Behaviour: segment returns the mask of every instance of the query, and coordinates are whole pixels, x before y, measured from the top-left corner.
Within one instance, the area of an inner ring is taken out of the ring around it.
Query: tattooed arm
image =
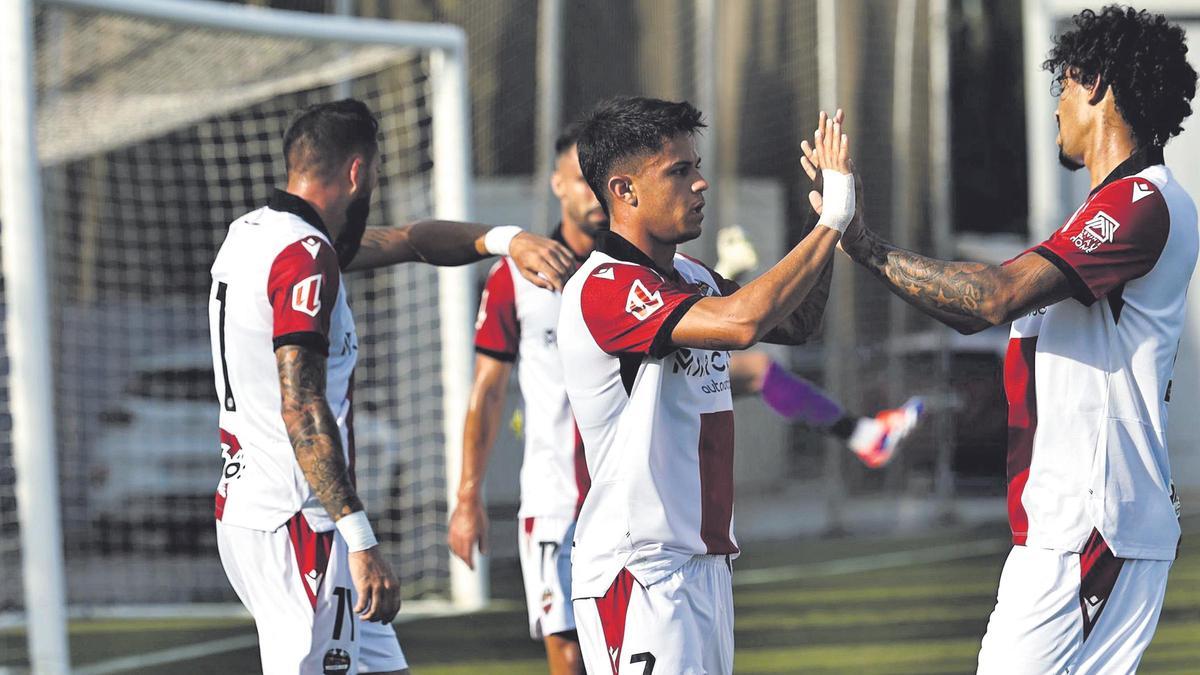
[[[423,262],[439,266],[458,266],[474,262],[489,256],[484,241],[492,226],[471,223],[437,220],[424,220],[402,226],[366,228],[358,251],[347,267],[347,271],[368,270],[406,262]],[[526,232],[517,235],[510,244],[508,254],[513,259],[522,275],[536,285],[549,289],[560,290],[576,267],[574,257],[566,247],[555,241]]]
[[[352,484],[335,418],[325,398],[327,358],[313,350],[294,345],[284,345],[275,351],[282,398],[282,415],[298,462],[307,480],[323,506],[334,520],[363,509],[363,505]]]
[[[927,257],[894,246],[866,228],[846,235],[851,241],[842,243],[844,250],[857,262],[877,277],[895,294],[926,314],[964,334],[975,333],[992,326],[1007,323],[1027,312],[1053,304],[1072,296],[1073,292],[1068,279],[1055,265],[1036,253],[1026,253],[1008,264],[999,266],[980,263],[944,261]]]
[[[308,482],[324,507],[335,521],[365,509],[355,491],[344,455],[336,420],[325,398],[327,357],[310,349],[294,345],[284,345],[275,350],[282,395],[282,415],[298,462]],[[357,598],[353,609],[363,620],[390,623],[401,607],[400,584],[377,545],[348,553],[347,563]]]

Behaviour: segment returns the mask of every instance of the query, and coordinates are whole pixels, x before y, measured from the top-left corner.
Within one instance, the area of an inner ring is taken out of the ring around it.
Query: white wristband
[[[522,228],[515,226],[501,226],[493,228],[486,233],[484,237],[484,244],[487,251],[490,255],[504,256],[509,254],[509,247],[513,239],[518,235],[523,232]]]
[[[357,552],[377,546],[378,542],[367,517],[365,511],[358,511],[342,517],[336,521],[335,526],[347,544],[349,552]]]
[[[822,169],[823,184],[822,197],[822,213],[818,223],[843,233],[855,214],[855,192],[853,176],[828,169]]]

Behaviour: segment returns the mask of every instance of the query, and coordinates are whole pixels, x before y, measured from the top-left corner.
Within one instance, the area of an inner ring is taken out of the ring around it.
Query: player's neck
[[[673,269],[673,264],[676,248],[676,244],[668,244],[657,240],[644,228],[614,222],[611,227],[612,231],[621,236],[650,258],[660,269],[669,271]]]
[[[1086,154],[1084,163],[1090,173],[1090,189],[1094,190],[1099,185],[1108,177],[1115,168],[1127,159],[1138,149],[1132,133],[1125,124],[1102,123],[1095,132]]]
[[[332,241],[336,240],[344,226],[346,206],[343,199],[338,199],[325,185],[302,178],[289,178],[286,191],[305,200],[317,213],[321,217],[323,225]]]

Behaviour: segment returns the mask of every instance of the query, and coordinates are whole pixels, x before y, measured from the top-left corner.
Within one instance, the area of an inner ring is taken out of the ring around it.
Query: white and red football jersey
[[[520,478],[521,496],[518,518],[546,517],[574,519],[588,487],[589,479],[582,444],[570,408],[565,387],[563,367],[558,351],[557,326],[561,302],[560,293],[538,287],[520,275],[512,260],[505,256],[494,264],[486,282],[476,323],[475,350],[508,363],[519,358],[518,379],[525,406],[525,446]],[[563,243],[559,232],[554,238]]]
[[[300,511],[316,533],[333,529],[333,522],[314,494],[298,463],[281,415],[281,393],[274,349],[293,343],[328,355],[326,393],[329,406],[336,418],[348,464],[353,472],[351,396],[358,341],[339,268],[338,256],[316,211],[300,198],[277,189],[268,205],[233,221],[211,269],[213,283],[209,303],[210,329],[217,395],[220,403],[220,435],[224,466],[216,494],[216,518],[226,524],[273,532]]]
[[[1163,164],[1161,149],[1137,153],[1114,170],[1061,229],[1031,251],[1048,259],[1066,275],[1075,289],[1074,297],[1035,311],[1013,322],[1005,367],[1005,384],[1009,402],[1008,507],[1014,543],[1078,553],[1095,528],[1119,558],[1174,559],[1180,532],[1173,500],[1166,432],[1171,375],[1184,321],[1186,292],[1198,253],[1197,213],[1192,200]]]
[[[559,350],[567,373],[567,392],[581,432],[592,483],[580,513],[573,555],[573,598],[602,597],[622,568],[627,568],[644,587],[665,578],[694,555],[739,553],[733,533],[733,468],[734,434],[728,351],[676,348],[670,341],[671,332],[689,308],[706,295],[718,295],[723,282],[711,270],[684,255],[675,255],[673,270],[657,269],[652,260],[619,235],[605,230],[596,237],[596,249],[565,286],[558,328]]]

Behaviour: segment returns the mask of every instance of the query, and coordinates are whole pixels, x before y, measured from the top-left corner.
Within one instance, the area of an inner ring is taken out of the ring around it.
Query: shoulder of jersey
[[[585,266],[587,281],[601,284],[606,281],[616,284],[626,283],[633,279],[646,275],[659,276],[656,272],[642,265],[625,261],[603,260],[598,262],[589,269]]]
[[[1141,203],[1147,198],[1161,193],[1159,186],[1149,179],[1139,175],[1135,175],[1120,179],[1104,187],[1096,197],[1119,206],[1130,206]]]

